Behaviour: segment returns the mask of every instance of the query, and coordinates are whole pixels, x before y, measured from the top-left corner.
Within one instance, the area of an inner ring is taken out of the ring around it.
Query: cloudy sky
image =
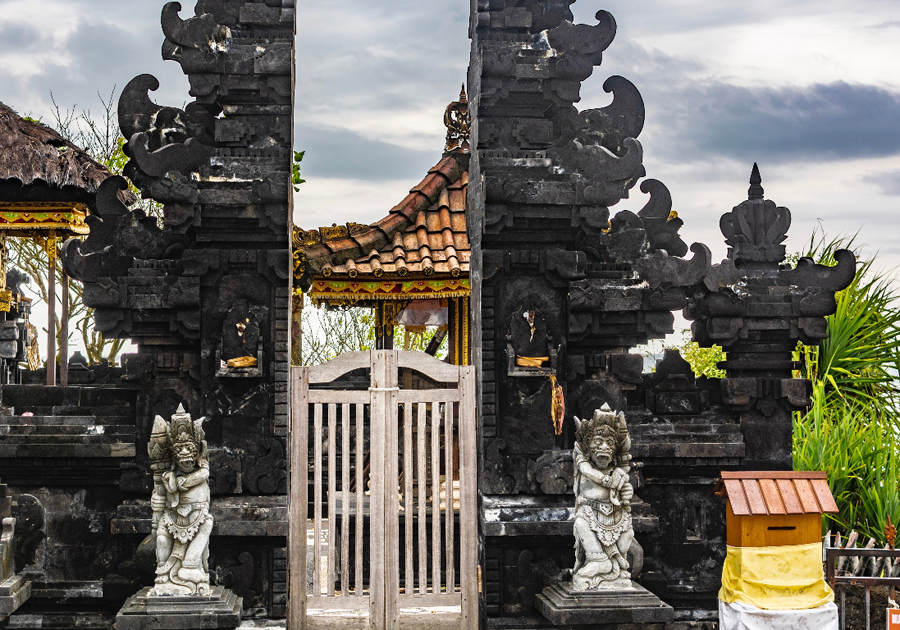
[[[758,0],[749,4],[722,0],[580,0],[572,7],[577,21],[592,23],[597,9],[611,10],[619,25],[618,36],[582,92],[582,107],[601,107],[610,101],[600,87],[607,76],[620,73],[639,86],[647,106],[647,120],[642,138],[648,175],[669,185],[677,211],[685,221],[684,240],[706,242],[718,257],[725,256],[717,218],[745,198],[751,163],[760,163],[767,197],[792,209],[794,222],[788,246],[799,250],[818,223],[831,235],[860,232],[860,240],[888,266],[900,265],[900,9],[894,0]],[[469,0],[298,0],[296,147],[308,151],[303,170],[308,182],[296,196],[296,221],[304,227],[380,219],[438,159],[443,143],[442,108],[457,95],[468,61],[467,19]],[[97,109],[100,99],[143,71],[157,75],[163,86],[154,96],[161,104],[182,105],[187,99],[187,83],[176,63],[160,61],[159,0],[0,0],[0,99],[22,113],[48,118],[51,92],[60,106]],[[618,207],[637,210],[644,204],[638,188]]]

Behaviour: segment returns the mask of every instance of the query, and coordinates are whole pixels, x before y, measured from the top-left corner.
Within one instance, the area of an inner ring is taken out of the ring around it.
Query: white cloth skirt
[[[835,603],[831,602],[815,608],[803,610],[763,610],[750,605],[738,602],[728,604],[719,600],[719,608],[720,630],[839,630],[838,609]]]

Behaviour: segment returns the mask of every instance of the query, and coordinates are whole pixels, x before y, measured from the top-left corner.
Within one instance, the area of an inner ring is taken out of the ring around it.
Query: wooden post
[[[60,359],[60,382],[63,387],[68,386],[68,329],[69,307],[69,277],[64,271],[62,275],[61,320]]]
[[[55,266],[56,256],[56,239],[55,235],[52,231],[47,240],[47,251],[49,264],[47,302],[48,310],[48,328],[47,359],[46,363],[47,369],[47,377],[46,381],[48,386],[56,386],[56,324],[55,311],[56,289],[56,270]]]
[[[307,583],[308,454],[308,382],[309,368],[295,368],[291,369],[291,394],[290,439],[291,447],[288,455],[291,477],[290,487],[289,518],[288,626],[288,630],[300,630],[304,627],[306,619]]]

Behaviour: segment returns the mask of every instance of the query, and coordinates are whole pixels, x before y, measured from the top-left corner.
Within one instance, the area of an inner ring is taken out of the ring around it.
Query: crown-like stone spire
[[[466,90],[463,82],[458,102],[451,102],[445,110],[444,121],[447,131],[445,153],[457,151],[469,153],[469,134],[470,118]]]
[[[762,200],[764,197],[764,190],[761,184],[761,176],[757,163],[754,162],[750,178],[750,183],[751,185],[748,191],[748,200]]]

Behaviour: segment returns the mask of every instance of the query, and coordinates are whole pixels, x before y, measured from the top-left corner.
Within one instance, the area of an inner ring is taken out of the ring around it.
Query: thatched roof
[[[18,180],[24,188],[35,187],[43,191],[24,196],[16,195],[17,199],[38,200],[34,197],[47,196],[58,202],[66,193],[78,197],[72,201],[83,201],[85,196],[89,196],[88,204],[93,207],[93,198],[101,182],[112,175],[104,166],[89,157],[84,150],[64,139],[54,130],[40,123],[23,119],[5,104],[0,103],[0,180]],[[0,192],[0,198],[6,190],[14,190],[9,186],[2,186]]]

